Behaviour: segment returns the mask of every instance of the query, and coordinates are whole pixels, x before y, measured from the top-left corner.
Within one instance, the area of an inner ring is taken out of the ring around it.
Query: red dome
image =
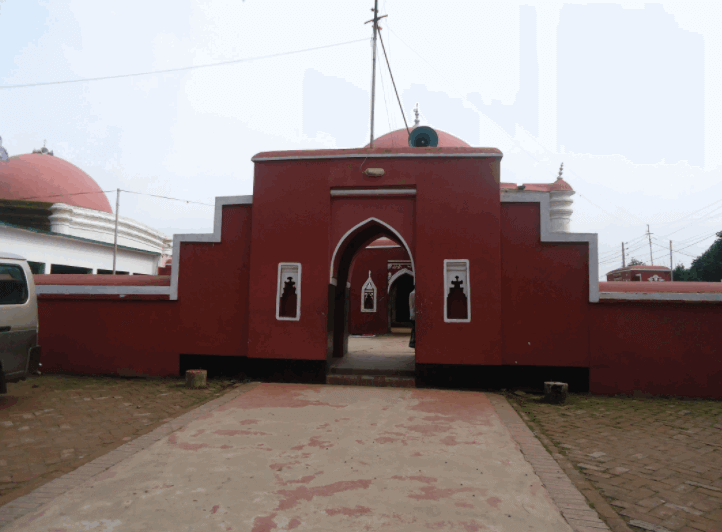
[[[374,140],[374,148],[392,148],[409,147],[408,138],[409,135],[406,129],[404,128],[386,134]],[[438,135],[439,140],[438,147],[444,148],[449,147],[472,147],[468,144],[459,138],[439,130],[435,130]],[[369,144],[364,147],[368,148]],[[413,131],[413,127],[409,129]]]
[[[12,157],[6,162],[0,161],[0,198],[14,200],[29,199],[54,203],[62,203],[109,213],[113,212],[106,196],[98,185],[89,175],[74,165],[58,157],[46,154],[26,154]],[[89,194],[69,195],[82,192],[93,192]]]

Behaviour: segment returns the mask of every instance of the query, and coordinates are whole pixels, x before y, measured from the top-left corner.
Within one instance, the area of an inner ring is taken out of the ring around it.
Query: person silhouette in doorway
[[[416,315],[415,310],[415,286],[414,289],[410,292],[409,297],[409,312],[411,323],[412,323],[410,340],[409,347],[415,348],[415,319]]]

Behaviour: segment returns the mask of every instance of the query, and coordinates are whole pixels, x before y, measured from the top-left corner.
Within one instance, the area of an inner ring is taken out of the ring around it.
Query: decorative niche
[[[377,293],[377,289],[371,278],[371,271],[369,271],[369,278],[362,287],[361,308],[361,312],[370,313],[376,312]]]
[[[469,261],[466,259],[450,260],[444,260],[444,321],[454,323],[466,323],[470,322],[470,302],[469,279]]]
[[[276,316],[277,320],[298,321],[300,318],[301,288],[301,263],[279,263],[278,272],[276,310]]]

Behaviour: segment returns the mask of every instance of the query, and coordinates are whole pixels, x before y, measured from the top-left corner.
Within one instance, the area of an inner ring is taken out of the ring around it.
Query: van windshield
[[[0,305],[11,305],[24,304],[28,299],[28,288],[25,276],[22,268],[19,265],[5,264],[0,263]]]

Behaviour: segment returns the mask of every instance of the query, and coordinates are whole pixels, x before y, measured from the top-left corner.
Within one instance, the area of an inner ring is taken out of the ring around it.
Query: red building
[[[672,281],[671,273],[671,269],[667,267],[661,266],[634,265],[614,270],[607,273],[607,281],[635,281],[639,282],[646,281],[653,282],[668,281]]]
[[[372,149],[265,152],[255,156],[254,195],[217,198],[213,234],[174,236],[171,277],[115,278],[111,280],[88,276],[38,276],[43,366],[48,372],[173,375],[212,359],[239,366],[258,379],[324,383],[330,362],[344,355],[348,335],[378,332],[406,318],[399,304],[413,277],[416,294],[416,385],[455,386],[541,385],[544,380],[569,380],[570,387],[600,393],[645,393],[722,398],[722,363],[717,332],[722,328],[722,283],[598,283],[597,234],[568,233],[572,189],[560,177],[554,184],[518,185],[501,182],[501,152],[497,149],[460,146],[453,136],[438,134],[453,144],[434,147],[385,146],[380,138]]]

